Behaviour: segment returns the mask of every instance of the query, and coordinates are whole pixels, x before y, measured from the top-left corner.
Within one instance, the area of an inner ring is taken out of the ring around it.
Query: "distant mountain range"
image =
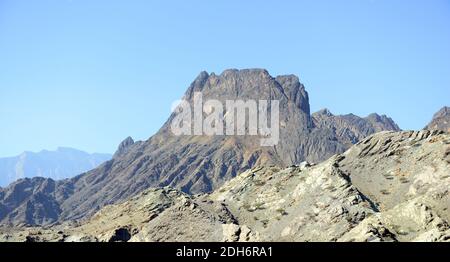
[[[38,153],[30,152],[25,152],[17,156],[5,158],[0,158],[0,186],[4,187],[21,178],[43,177],[58,180],[72,177],[97,167],[102,163],[112,158],[112,155],[108,154],[97,154],[99,153],[90,154],[76,149],[64,147],[60,147],[55,151],[50,151],[44,150]]]

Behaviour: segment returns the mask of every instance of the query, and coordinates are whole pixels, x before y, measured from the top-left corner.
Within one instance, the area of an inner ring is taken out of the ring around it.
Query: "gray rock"
[[[281,168],[275,166],[255,167],[235,177],[210,194],[192,196],[171,188],[149,189],[123,203],[106,206],[90,218],[74,224],[65,223],[48,227],[34,227],[0,228],[0,240],[5,241],[125,241],[208,241],[246,242],[251,241],[309,241],[368,242],[450,241],[449,211],[450,165],[443,156],[450,144],[450,134],[439,131],[410,131],[406,132],[380,132],[365,139],[352,147],[343,154],[337,155],[322,163],[312,166]]]
[[[117,150],[114,155],[114,158],[117,158],[121,156],[126,154],[129,150],[135,143],[133,139],[131,137],[127,137],[125,140],[120,143]]]
[[[447,107],[444,107],[435,114],[432,120],[424,129],[433,130],[440,130],[450,132],[450,107],[445,106]]]

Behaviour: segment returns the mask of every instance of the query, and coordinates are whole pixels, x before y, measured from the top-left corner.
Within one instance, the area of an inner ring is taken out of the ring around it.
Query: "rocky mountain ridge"
[[[316,165],[305,162],[285,169],[274,166],[256,167],[237,176],[212,193],[192,196],[170,188],[149,189],[127,201],[105,207],[89,219],[74,224],[66,223],[46,228],[0,228],[0,238],[4,241],[210,241],[244,242],[251,241],[342,241],[347,242],[450,241],[450,196],[448,192],[450,185],[450,134],[439,131],[426,131],[381,132],[364,139],[342,154],[337,155],[322,163]]]
[[[373,113],[366,117],[362,118],[352,114],[344,115],[334,115],[327,109],[324,109],[312,114],[313,123],[316,128],[328,130],[332,130],[334,136],[338,138],[344,144],[350,147],[352,145],[372,134],[379,132],[388,130],[391,131],[400,131],[400,129],[396,123],[390,118],[384,115],[380,115]]]
[[[443,130],[449,132],[450,132],[450,107],[445,106],[437,112],[434,116],[432,120],[425,128],[425,129],[432,130]]]

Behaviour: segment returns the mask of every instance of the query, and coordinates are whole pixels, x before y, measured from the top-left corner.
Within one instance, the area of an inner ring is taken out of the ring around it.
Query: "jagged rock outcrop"
[[[40,224],[47,224],[58,220],[61,212],[60,202],[72,193],[72,186],[68,180],[56,181],[46,178],[26,178],[18,181],[12,184],[8,187],[0,190],[0,221],[4,224],[8,225],[23,224],[29,224],[33,225]]]
[[[114,158],[117,158],[127,153],[130,149],[135,143],[135,141],[130,137],[128,137],[120,143],[117,150],[116,151],[114,155]]]
[[[134,143],[131,138],[125,140],[120,146],[113,159],[93,170],[61,184],[64,188],[56,188],[55,191],[70,192],[57,200],[60,211],[57,217],[51,216],[47,221],[52,222],[79,219],[91,216],[103,206],[124,201],[151,187],[172,187],[188,193],[201,193],[213,191],[240,173],[257,166],[276,165],[282,167],[307,161],[317,163],[327,159],[335,154],[344,152],[349,146],[365,136],[383,129],[397,129],[396,125],[379,125],[390,121],[381,117],[355,120],[356,124],[349,121],[337,125],[327,119],[315,120],[311,117],[308,93],[295,75],[273,77],[264,69],[249,69],[245,70],[227,70],[219,75],[202,72],[190,86],[183,97],[192,105],[195,92],[201,92],[204,101],[211,99],[222,101],[229,100],[278,100],[280,107],[279,117],[280,131],[279,144],[269,147],[260,147],[260,136],[175,136],[171,130],[172,120],[178,115],[175,111],[157,133],[146,141]],[[350,139],[344,133],[344,128],[351,129],[354,135]],[[26,220],[15,221],[35,224],[41,220]],[[12,205],[8,212],[15,212]],[[1,217],[8,216],[0,211]]]
[[[128,241],[334,241],[346,242],[450,241],[450,194],[450,134],[439,131],[409,131],[405,132],[382,132],[365,139],[345,152],[317,165],[310,164],[306,162],[283,169],[275,166],[254,168],[241,174],[210,194],[191,196],[169,188],[147,190],[140,195],[120,204],[107,206],[90,219],[76,225],[67,223],[49,228],[0,228],[0,238],[4,241],[25,241],[29,239],[40,241]]]
[[[392,119],[384,115],[372,114],[364,118],[362,118],[352,114],[335,116],[327,109],[323,109],[313,114],[312,117],[315,127],[324,130],[331,130],[338,139],[340,141],[346,145],[350,146],[356,143],[362,139],[372,134],[382,131],[400,131],[400,129]]]
[[[425,129],[430,130],[442,130],[448,132],[450,132],[450,107],[445,106],[447,107],[444,107],[439,111],[435,114],[432,120],[425,128]]]

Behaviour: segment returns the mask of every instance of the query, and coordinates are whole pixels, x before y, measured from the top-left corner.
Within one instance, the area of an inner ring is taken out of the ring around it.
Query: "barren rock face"
[[[267,241],[334,241],[366,217],[374,212],[370,207],[371,203],[352,186],[345,174],[334,166],[336,160],[333,158],[323,164],[303,169],[296,167],[280,170],[276,168],[265,168],[258,170],[252,170],[243,174],[228,183],[221,189],[210,196],[217,201],[223,201],[228,205],[239,222],[248,226],[254,231],[258,232],[260,240]]]
[[[0,223],[41,225],[89,217],[106,205],[122,202],[150,188],[164,187],[168,186],[191,194],[212,192],[237,175],[255,167],[274,165],[285,167],[305,161],[317,163],[327,159],[337,153],[342,153],[352,145],[368,135],[381,130],[397,130],[398,128],[389,118],[374,115],[364,118],[343,116],[329,117],[311,116],[308,95],[304,87],[296,76],[290,75],[272,77],[265,69],[249,69],[245,70],[227,70],[219,75],[203,72],[193,81],[183,97],[192,104],[195,92],[201,92],[204,100],[215,99],[220,101],[231,100],[278,100],[280,107],[280,140],[276,146],[261,147],[259,136],[174,136],[169,128],[177,113],[170,116],[167,122],[158,133],[146,141],[135,142],[129,137],[121,143],[113,159],[99,167],[75,178],[57,182],[34,179],[30,181],[19,181],[10,187],[0,190]],[[38,190],[46,183],[55,185],[43,191]],[[15,192],[13,197],[9,197],[11,191]],[[29,192],[40,192],[38,196]]]
[[[441,130],[445,131],[450,132],[450,107],[445,106],[447,107],[444,107],[439,111],[435,114],[432,120],[425,128],[425,129],[430,130]]]
[[[374,135],[362,141],[343,154],[343,159],[339,163],[341,169],[348,173],[352,182],[359,190],[363,194],[369,198],[380,212],[347,235],[345,241],[352,238],[362,240],[363,229],[367,223],[381,225],[395,235],[396,239],[400,241],[441,241],[448,240],[450,233],[448,223],[450,216],[449,209],[450,205],[449,184],[450,186],[449,165],[450,161],[446,152],[450,147],[450,136],[440,131],[412,131],[399,133],[391,132],[385,132]]]
[[[322,129],[332,130],[335,136],[343,143],[350,146],[370,135],[379,132],[388,130],[389,131],[400,131],[400,129],[393,120],[386,116],[380,116],[377,114],[372,114],[364,118],[362,118],[352,114],[334,116],[328,109],[324,109],[313,114],[312,116],[315,127]]]
[[[241,174],[210,194],[191,196],[169,188],[145,190],[142,194],[122,203],[105,207],[90,219],[74,224],[67,223],[49,228],[2,228],[2,241],[229,241],[356,241],[360,242],[401,241],[450,241],[449,211],[450,165],[450,134],[439,131],[406,132],[381,132],[365,139],[345,152],[317,165],[312,165],[306,162],[283,169],[275,166],[253,168]]]

